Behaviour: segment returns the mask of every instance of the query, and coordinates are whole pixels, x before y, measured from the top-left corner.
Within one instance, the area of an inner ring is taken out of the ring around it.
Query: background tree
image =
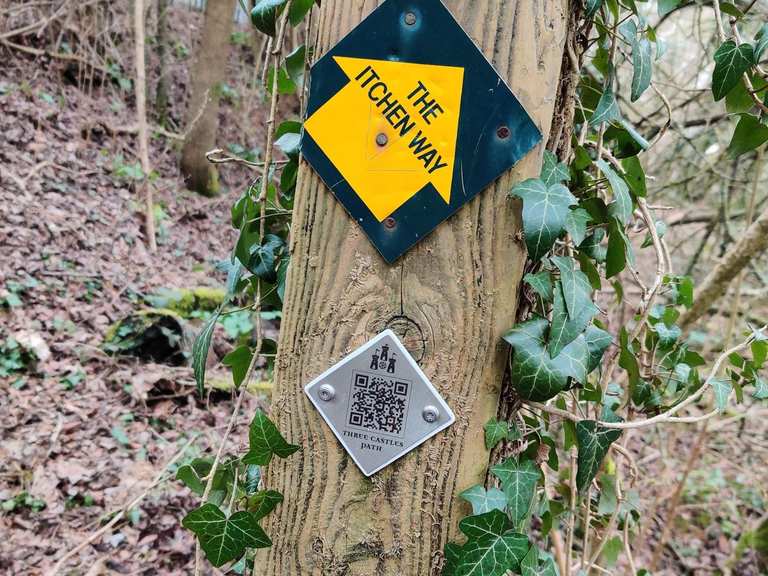
[[[204,23],[200,41],[190,75],[190,97],[185,120],[186,132],[181,158],[180,169],[188,188],[205,195],[215,195],[218,191],[219,186],[216,168],[206,160],[205,154],[215,146],[218,123],[220,85],[225,78],[230,42],[230,35],[233,25],[235,8],[237,0],[207,0]]]

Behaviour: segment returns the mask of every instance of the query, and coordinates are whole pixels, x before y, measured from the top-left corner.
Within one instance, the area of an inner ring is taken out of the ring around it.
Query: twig
[[[47,576],[56,576],[70,558],[77,554],[110,530],[125,515],[126,511],[133,508],[146,497],[148,493],[161,483],[164,479],[165,474],[168,469],[175,464],[193,443],[197,440],[198,436],[195,435],[167,462],[155,477],[150,485],[140,494],[126,505],[122,506],[109,522],[60,558],[50,571],[47,572]]]

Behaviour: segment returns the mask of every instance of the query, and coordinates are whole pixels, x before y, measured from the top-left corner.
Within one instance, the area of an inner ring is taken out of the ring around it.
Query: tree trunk
[[[216,170],[205,158],[205,153],[215,147],[216,134],[218,126],[219,96],[219,84],[225,79],[231,32],[233,24],[236,0],[207,0],[202,36],[197,52],[197,56],[191,72],[191,95],[186,117],[186,135],[182,152],[181,171],[188,188],[205,195],[215,195],[218,191],[218,182]]]
[[[170,6],[171,0],[157,0],[156,8],[157,20],[157,50],[159,63],[158,78],[156,89],[155,106],[158,122],[162,126],[166,126],[168,107],[168,76],[167,55],[169,46],[168,29],[168,13]]]
[[[292,226],[292,258],[284,304],[272,414],[285,436],[304,448],[289,459],[271,462],[265,485],[284,492],[286,500],[268,520],[274,546],[258,555],[259,574],[267,576],[326,575],[421,576],[440,573],[444,543],[456,535],[457,519],[470,511],[456,496],[461,491],[483,480],[489,457],[483,442],[482,424],[496,415],[499,391],[508,356],[500,335],[514,324],[518,289],[525,263],[519,204],[507,196],[513,182],[539,174],[543,143],[392,266],[387,265],[356,224],[305,162],[300,168]],[[386,327],[411,334],[404,341],[456,414],[454,425],[369,479],[364,478],[302,392],[303,385]],[[546,135],[549,131],[562,60],[568,0],[447,0],[451,11],[496,67]],[[319,43],[314,57],[321,56],[375,7],[375,2],[360,0],[324,0],[321,4]]]

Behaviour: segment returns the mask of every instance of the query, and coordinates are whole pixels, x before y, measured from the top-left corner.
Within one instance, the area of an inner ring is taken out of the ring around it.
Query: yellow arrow
[[[450,200],[463,79],[463,68],[344,57],[333,57],[350,81],[305,121],[305,128],[341,174],[378,220],[382,221],[430,182],[447,204]]]

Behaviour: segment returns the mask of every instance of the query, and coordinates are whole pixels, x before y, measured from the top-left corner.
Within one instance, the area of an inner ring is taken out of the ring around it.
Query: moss
[[[160,289],[155,293],[146,297],[146,302],[155,307],[171,310],[179,314],[183,317],[189,317],[194,311],[214,311],[224,300],[226,293],[224,289],[204,286],[193,288],[171,289]]]

